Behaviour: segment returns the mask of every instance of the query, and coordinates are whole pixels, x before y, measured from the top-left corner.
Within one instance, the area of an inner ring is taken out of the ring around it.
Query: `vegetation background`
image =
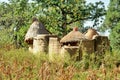
[[[101,1],[97,2],[93,4],[93,3],[86,4],[86,0],[34,0],[28,1],[30,0],[8,0],[8,3],[4,2],[0,3],[0,79],[3,80],[8,80],[6,79],[14,80],[12,79],[19,80],[36,80],[40,79],[45,80],[71,80],[69,79],[78,80],[84,80],[88,79],[88,80],[92,79],[97,80],[111,80],[120,79],[120,69],[118,66],[120,63],[120,49],[120,17],[119,12],[120,14],[120,1],[118,0],[110,0],[109,7],[108,5],[108,10],[105,10],[105,7],[103,2]],[[110,36],[109,37],[112,51],[111,52],[107,52],[101,56],[95,55],[96,54],[89,55],[84,53],[83,59],[81,61],[77,62],[71,59],[67,58],[63,61],[61,59],[57,58],[58,59],[56,62],[52,62],[48,59],[48,55],[42,55],[38,57],[29,53],[27,50],[27,46],[24,42],[24,38],[25,34],[29,27],[32,22],[32,17],[37,17],[45,26],[50,32],[57,35],[61,37],[68,33],[72,28],[72,26],[78,26],[81,31],[84,32],[87,28],[91,27],[95,28],[99,31],[102,31],[109,30],[110,34]],[[94,22],[94,26],[84,26],[84,22],[88,20],[90,20]],[[102,25],[98,27],[98,26],[101,22],[103,24]]]

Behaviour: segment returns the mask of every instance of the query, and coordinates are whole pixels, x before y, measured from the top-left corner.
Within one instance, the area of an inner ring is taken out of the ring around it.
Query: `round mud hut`
[[[89,30],[88,28],[86,35],[85,33],[85,38],[88,39],[94,39],[96,35],[97,37],[99,35],[95,29],[90,28]]]
[[[30,26],[30,27],[27,32],[25,36],[25,41],[29,46],[29,51],[32,52],[34,51],[32,51],[33,49],[33,43],[34,37],[37,37],[37,35],[43,34],[41,35],[45,34],[49,34],[47,35],[51,34],[45,27],[41,22],[39,22],[37,18],[33,18],[33,22]]]
[[[61,51],[61,55],[64,57],[66,54],[67,52],[70,56],[74,56],[72,55],[76,54],[77,51],[79,47],[79,43],[80,39],[83,39],[83,34],[80,32],[79,32],[77,27],[74,27],[73,30],[74,31],[72,31],[65,36],[60,40],[60,42],[62,46]],[[76,55],[79,56],[81,55]]]

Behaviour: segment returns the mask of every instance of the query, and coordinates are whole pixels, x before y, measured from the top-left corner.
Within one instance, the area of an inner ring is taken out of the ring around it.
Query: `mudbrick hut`
[[[94,53],[95,51],[95,39],[98,35],[99,37],[99,35],[95,29],[90,28],[86,31],[88,32],[84,34],[84,40],[80,40],[81,45],[79,45],[79,49],[80,48],[82,53]]]
[[[43,48],[46,47],[48,43],[47,42],[47,35],[50,35],[51,34],[44,26],[41,22],[39,22],[37,18],[33,18],[33,21],[25,36],[25,41],[29,46],[29,51],[33,53],[36,53],[40,51],[45,52],[46,52],[46,49]]]
[[[29,50],[30,52],[35,54],[40,53],[49,53],[50,55],[54,53],[57,54],[55,53],[59,53],[60,47],[60,45],[59,40],[60,40],[57,36],[50,33],[41,22],[37,21],[39,20],[35,18],[34,17],[33,22],[27,32],[25,36],[25,41],[29,46]]]
[[[75,27],[74,26],[73,31],[70,32],[60,40],[61,46],[61,53],[60,54],[64,57],[65,54],[69,53],[70,55],[71,56],[72,56],[77,53],[77,51],[79,47],[79,42],[81,38],[82,40],[84,36],[83,35],[81,32],[79,32],[77,27]]]
[[[60,40],[60,38],[59,38],[55,35],[51,34],[44,26],[44,25],[35,18],[33,21],[33,22],[28,30],[28,31],[25,36],[25,42],[28,43],[29,47],[29,51],[33,53],[47,53],[51,56],[49,57],[53,57],[54,54],[59,54],[63,56],[67,53],[71,56],[72,56],[76,54],[77,54],[77,59],[80,59],[82,55],[82,53],[96,53],[94,52],[99,53],[105,53],[106,50],[109,50],[109,42],[108,37],[104,36],[100,36],[95,29],[90,28],[90,30],[89,28],[86,34],[81,34],[83,33],[79,32],[77,27],[74,27],[73,30],[66,35]]]
[[[93,41],[94,51],[92,52],[97,53],[105,53],[105,51],[109,51],[109,45],[110,47],[109,42],[109,40],[107,36],[103,36],[99,35],[95,29],[90,28],[90,30],[89,28],[86,34],[85,33],[85,38],[90,41],[91,39]],[[89,52],[89,49],[88,50]]]
[[[64,55],[67,53],[69,53],[71,56],[77,54],[75,53],[79,53],[77,55],[77,59],[80,59],[83,53],[99,53],[97,54],[101,53],[105,53],[106,50],[109,50],[109,42],[108,37],[104,36],[100,36],[95,29],[89,28],[91,29],[88,29],[86,34],[83,34],[79,32],[77,28],[73,28],[73,31],[72,31],[65,36],[60,40],[60,42],[62,45],[61,50],[61,54]]]

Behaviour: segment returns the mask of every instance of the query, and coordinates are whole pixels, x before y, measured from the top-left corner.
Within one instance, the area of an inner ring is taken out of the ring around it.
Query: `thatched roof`
[[[46,29],[42,23],[37,20],[35,20],[31,25],[27,32],[25,36],[25,42],[29,43],[27,44],[32,44],[33,40],[33,38],[37,36],[39,34],[50,34],[50,32]]]
[[[89,30],[88,28],[86,35],[85,33],[85,38],[88,39],[93,39],[93,36],[98,35],[99,35],[95,29],[90,28]]]
[[[62,43],[71,42],[75,42],[78,41],[83,38],[83,34],[79,32],[77,27],[73,28],[73,31],[70,32],[59,41]]]

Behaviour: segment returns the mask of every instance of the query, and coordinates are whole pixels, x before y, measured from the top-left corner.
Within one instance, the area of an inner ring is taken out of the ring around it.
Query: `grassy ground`
[[[30,53],[29,53],[27,49],[15,49],[11,47],[6,46],[5,48],[1,48],[0,51],[0,80],[120,80],[120,67],[116,67],[116,64],[119,63],[120,57],[119,59],[120,53],[117,51],[112,53],[106,52],[106,54],[101,56],[95,56],[94,54],[90,55],[85,54],[83,55],[83,59],[80,61],[75,61],[72,59],[66,59],[62,60],[62,59],[57,60],[57,57],[55,61],[50,61],[49,58],[48,54],[38,55],[34,55]]]

